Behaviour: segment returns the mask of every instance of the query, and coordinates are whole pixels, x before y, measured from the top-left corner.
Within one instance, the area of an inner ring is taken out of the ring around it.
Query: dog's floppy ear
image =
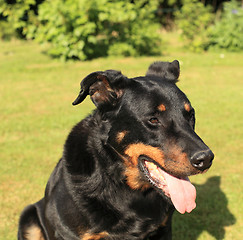
[[[172,61],[174,62],[166,62],[158,61],[151,64],[147,71],[146,76],[156,76],[162,78],[163,78],[174,81],[176,82],[178,79],[180,74],[180,70],[179,61],[177,60]]]
[[[123,92],[122,89],[125,84],[127,80],[127,78],[118,71],[112,70],[108,70],[104,71],[100,71],[94,72],[90,74],[83,79],[80,84],[81,85],[81,89],[79,94],[75,101],[71,104],[76,105],[80,103],[85,99],[87,95],[90,95],[91,99],[96,106],[98,107],[106,105],[107,106],[114,106],[122,95]]]

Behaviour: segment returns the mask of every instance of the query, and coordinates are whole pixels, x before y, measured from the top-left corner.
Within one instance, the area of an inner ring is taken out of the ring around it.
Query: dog
[[[52,173],[46,187],[44,198],[32,205],[27,206],[22,213],[19,221],[18,240],[24,240],[142,240],[168,240],[172,238],[171,227],[172,215],[175,209],[181,213],[190,212],[196,207],[195,199],[197,194],[195,188],[190,182],[188,176],[206,172],[212,164],[214,154],[198,135],[194,132],[195,122],[195,112],[190,102],[186,96],[176,85],[180,72],[179,61],[169,62],[156,62],[151,64],[145,76],[133,78],[128,78],[119,71],[111,70],[93,72],[83,79],[81,83],[81,90],[73,105],[79,104],[89,95],[96,108],[93,113],[74,126],[66,140],[62,157]]]

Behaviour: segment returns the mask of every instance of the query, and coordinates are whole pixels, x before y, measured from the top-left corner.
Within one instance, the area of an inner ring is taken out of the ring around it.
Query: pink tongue
[[[173,203],[178,212],[182,214],[186,212],[190,213],[196,206],[195,200],[196,198],[196,190],[189,180],[189,178],[183,179],[181,179],[174,177],[163,171],[163,174],[166,180],[169,191],[170,196]]]

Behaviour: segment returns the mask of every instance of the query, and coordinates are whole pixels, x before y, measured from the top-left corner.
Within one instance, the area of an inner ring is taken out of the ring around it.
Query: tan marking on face
[[[129,145],[125,151],[125,154],[129,156],[133,165],[136,166],[137,166],[138,162],[138,157],[141,155],[145,155],[149,157],[155,161],[163,167],[164,165],[164,155],[162,151],[158,148],[150,146],[151,145],[146,145],[142,143],[135,143],[137,144],[133,144]]]
[[[104,232],[98,233],[86,233],[82,236],[81,237],[82,240],[97,240],[104,239],[109,235],[105,230]]]
[[[141,155],[145,155],[149,157],[160,164],[162,166],[164,165],[163,160],[163,155],[162,151],[158,148],[143,144],[144,143],[136,143],[138,144],[133,144],[129,145],[125,151],[125,154],[129,157],[127,158],[123,158],[125,162],[126,167],[125,174],[127,178],[127,184],[133,189],[140,189],[144,190],[150,188],[151,186],[150,184],[142,179],[140,172],[138,168],[138,157]]]
[[[184,106],[185,109],[188,113],[191,109],[191,107],[189,103],[185,103]]]
[[[146,189],[150,187],[148,183],[144,181],[138,168],[138,159],[140,155],[145,155],[152,159],[157,163],[167,172],[175,176],[187,176],[200,173],[200,171],[193,168],[188,157],[186,153],[183,152],[181,148],[175,145],[171,144],[166,148],[169,152],[163,152],[161,149],[140,143],[138,143],[129,145],[125,151],[125,153],[129,158],[123,157],[126,166],[125,175],[127,178],[127,184],[133,189]]]
[[[24,236],[26,240],[45,240],[45,239],[39,226],[37,225],[32,225],[26,229],[25,232]]]
[[[165,105],[163,104],[162,104],[158,106],[158,110],[161,112],[165,111],[166,109]]]
[[[151,187],[149,183],[146,182],[142,179],[138,168],[136,167],[131,166],[127,165],[127,167],[125,171],[126,178],[127,184],[131,187],[129,188],[136,189],[141,189],[142,191],[147,189]]]
[[[117,143],[121,143],[123,139],[128,132],[126,131],[121,131],[123,132],[118,132],[117,137],[116,135],[116,139]]]
[[[192,166],[189,159],[187,154],[184,152],[181,151],[183,150],[179,147],[175,145],[171,145],[168,147],[169,151],[166,155],[165,166],[165,170],[174,175],[183,176],[183,175],[186,176],[199,173],[199,171],[192,167]]]

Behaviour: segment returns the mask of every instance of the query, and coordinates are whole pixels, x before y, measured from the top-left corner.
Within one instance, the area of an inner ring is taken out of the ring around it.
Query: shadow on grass
[[[178,213],[174,214],[173,221],[173,240],[179,240],[183,239],[188,240],[196,240],[202,232],[206,231],[217,240],[221,240],[224,239],[225,232],[224,227],[229,226],[235,224],[236,220],[235,216],[229,211],[228,206],[228,201],[225,195],[220,188],[221,176],[216,176],[209,178],[205,184],[201,185],[194,184],[197,190],[197,207],[192,213],[188,214],[182,215]]]

